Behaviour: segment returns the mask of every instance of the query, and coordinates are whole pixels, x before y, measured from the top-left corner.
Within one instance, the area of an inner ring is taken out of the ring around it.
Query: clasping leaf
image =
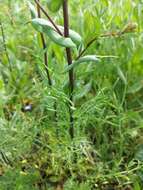
[[[71,38],[66,38],[57,33],[50,22],[44,19],[40,18],[34,18],[36,19],[32,19],[32,21],[31,21],[34,28],[39,32],[45,33],[52,41],[61,46],[65,47],[72,48],[76,47],[75,43],[73,42]]]

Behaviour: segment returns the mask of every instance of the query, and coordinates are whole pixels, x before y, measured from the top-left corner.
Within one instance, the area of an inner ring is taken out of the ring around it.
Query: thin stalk
[[[40,33],[42,44],[44,52],[44,58],[45,70],[47,75],[49,86],[52,86],[52,81],[48,68],[48,58],[47,51],[45,51],[46,49],[47,48],[45,39],[43,33]],[[40,5],[39,2],[40,4],[40,0],[37,0],[36,2],[37,6],[37,9],[38,17],[41,18],[41,9],[39,5]],[[57,107],[56,103],[54,103],[54,107],[55,111],[54,116],[57,124]]]
[[[44,58],[45,70],[47,75],[49,86],[52,86],[52,82],[48,68],[48,58],[46,50],[45,52],[46,48],[46,44],[45,39],[43,33],[40,33],[42,44],[44,52]],[[39,6],[37,4],[37,9],[38,17],[41,18],[41,14]],[[37,1],[39,2],[40,0]]]
[[[6,55],[9,66],[10,71],[12,72],[12,69],[9,55],[7,50],[6,39],[4,31],[3,25],[0,19],[0,25],[2,37],[3,43],[5,54]]]
[[[13,82],[14,82],[15,88],[15,94],[17,94],[17,83],[15,78],[13,74],[12,65],[10,59],[9,54],[7,49],[6,40],[5,34],[2,22],[1,21],[0,19],[0,25],[2,36],[3,43],[4,47],[5,54],[7,58],[9,70],[11,75],[10,76]],[[5,82],[5,78],[4,76],[4,80]]]
[[[87,50],[96,40],[100,38],[111,37],[119,37],[127,33],[134,32],[132,31],[128,32],[130,31],[124,31],[126,30],[122,31],[116,32],[118,31],[114,32],[110,32],[103,34],[102,34],[98,36],[96,36],[88,42],[86,46],[79,54],[76,58],[75,60],[78,60]]]
[[[68,5],[68,0],[64,0],[63,3],[63,10],[64,26],[64,35],[65,37],[69,37],[69,20]],[[74,84],[74,77],[73,70],[72,68],[69,72],[69,91],[70,101],[73,102],[73,98]],[[72,139],[74,136],[74,127],[73,112],[71,108],[71,105],[69,105],[70,122],[70,127],[69,132]],[[72,63],[72,59],[71,50],[70,48],[66,48],[66,53],[67,57],[68,65],[71,65]]]
[[[63,35],[59,28],[57,26],[54,22],[52,18],[50,17],[46,11],[39,2],[39,0],[34,0],[37,5],[39,8],[41,10],[51,23],[59,34],[62,36]]]

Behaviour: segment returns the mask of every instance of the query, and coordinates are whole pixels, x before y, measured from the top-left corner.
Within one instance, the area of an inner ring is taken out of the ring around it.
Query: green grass
[[[110,36],[103,38],[98,38],[87,50],[86,55],[118,56],[115,58],[112,57],[102,58],[99,63],[91,62],[80,64],[74,69],[75,79],[75,86],[72,104],[69,97],[69,89],[68,74],[64,72],[67,63],[65,49],[52,42],[46,37],[49,71],[53,83],[52,87],[48,85],[48,82],[44,66],[43,59],[44,51],[43,51],[39,33],[36,32],[31,25],[26,23],[30,20],[30,12],[26,2],[22,0],[0,1],[0,21],[2,25],[5,37],[7,51],[10,61],[8,61],[0,28],[0,190],[79,190],[143,190],[143,184],[143,87],[143,36],[142,32],[143,28],[143,2],[139,0],[132,1],[126,0],[115,1],[97,0],[71,0],[69,5],[70,13],[70,27],[81,35],[83,39],[83,48],[92,39],[105,33],[122,31],[130,23],[137,23],[137,29],[120,36]],[[63,25],[62,13],[62,9],[57,13],[50,12],[47,7],[46,1],[42,1],[44,7],[57,24]],[[69,105],[73,113],[74,121],[74,137],[72,140],[69,133],[70,124]],[[21,112],[26,103],[32,105],[32,111],[28,112]],[[73,51],[73,59],[77,57],[78,51]],[[57,116],[55,119],[55,103]]]

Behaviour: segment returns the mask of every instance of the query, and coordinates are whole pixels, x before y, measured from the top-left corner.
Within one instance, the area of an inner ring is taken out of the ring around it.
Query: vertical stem
[[[46,48],[46,43],[43,33],[40,33],[42,43],[44,52],[44,58],[45,70],[47,75],[49,86],[52,86],[52,80],[50,76],[50,74],[48,68],[48,56],[46,50],[45,52]],[[38,1],[35,1],[37,5],[37,9],[38,17],[41,18],[41,9],[39,5],[40,1],[41,0],[36,0]],[[55,111],[54,116],[56,122],[57,124],[57,106],[55,101],[54,106]]]
[[[0,25],[2,36],[3,43],[4,47],[5,55],[6,55],[9,66],[10,72],[12,72],[12,69],[10,60],[9,55],[7,50],[6,41],[4,30],[1,20],[0,21]]]
[[[63,3],[63,10],[64,26],[64,35],[65,37],[69,37],[69,20],[68,5],[68,0],[64,0]],[[74,82],[74,77],[73,70],[72,68],[69,72],[69,91],[70,101],[73,102],[73,98]],[[69,105],[70,123],[70,127],[69,132],[72,139],[74,136],[74,129],[73,120],[74,122],[73,117],[73,112],[71,108],[70,107],[72,105]],[[66,53],[67,57],[68,65],[71,65],[72,63],[72,59],[71,50],[70,48],[66,48]]]
[[[47,76],[49,85],[52,86],[52,81],[49,73],[48,66],[48,58],[46,50],[45,52],[46,46],[46,44],[44,36],[41,32],[40,34],[42,42],[42,44],[44,52],[44,59],[45,69]],[[37,9],[38,17],[41,18],[41,14],[39,6],[37,6]]]
[[[15,89],[15,94],[19,93],[17,91],[17,84],[15,76],[13,75],[13,71],[11,62],[7,48],[6,39],[4,30],[3,25],[0,19],[0,27],[2,35],[2,37],[4,48],[5,54],[7,58],[9,70],[11,75],[10,76],[12,80],[13,81],[16,88]],[[4,80],[5,82],[5,78],[4,76]],[[9,78],[8,80],[10,81]],[[11,81],[10,84],[11,86]]]

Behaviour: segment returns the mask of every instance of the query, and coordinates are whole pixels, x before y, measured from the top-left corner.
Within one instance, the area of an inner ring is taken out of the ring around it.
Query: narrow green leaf
[[[96,55],[88,55],[83,57],[82,57],[77,60],[78,61],[72,61],[74,62],[70,65],[69,65],[66,67],[64,72],[68,72],[70,70],[74,67],[78,66],[80,63],[91,62],[96,62],[101,60],[99,59],[98,59]]]
[[[97,58],[120,58],[118,56],[110,55],[96,55]]]
[[[127,84],[127,80],[123,72],[120,67],[117,67],[117,71],[120,78],[124,83],[126,85]]]
[[[37,13],[37,12],[33,4],[28,1],[29,2],[27,2],[30,10],[31,16],[32,19],[36,18],[38,16]]]

